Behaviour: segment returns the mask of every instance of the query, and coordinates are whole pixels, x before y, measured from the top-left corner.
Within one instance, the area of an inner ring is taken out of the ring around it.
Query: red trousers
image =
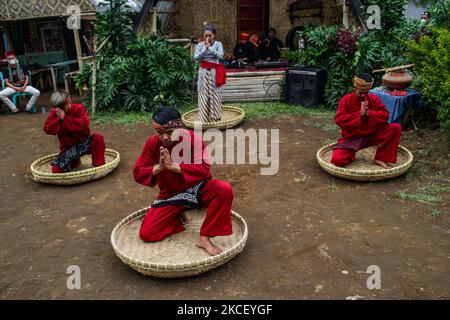
[[[90,146],[90,152],[92,156],[92,165],[95,167],[100,166],[105,164],[105,150],[106,148],[104,139],[103,135],[102,135],[98,133],[94,133],[93,135],[92,133],[92,138]],[[74,161],[71,164],[71,168],[75,168],[82,164],[79,158],[78,160]],[[55,173],[61,173],[60,169],[56,167],[52,166],[52,172]]]
[[[396,123],[391,123],[380,129],[376,132],[369,142],[369,146],[378,146],[377,151],[375,155],[375,159],[390,163],[396,163],[399,143],[401,134],[401,126]],[[333,150],[331,162],[337,166],[340,167],[346,166],[355,160],[355,151],[351,150],[338,148]]]
[[[210,237],[232,235],[231,209],[233,198],[233,189],[227,182],[218,180],[211,180],[206,182],[201,191],[201,202],[202,208],[207,208],[206,216],[200,231],[200,235]],[[170,205],[165,207],[155,208],[150,208],[143,220],[140,230],[140,238],[147,242],[154,242],[159,241],[170,235],[184,231],[182,221],[180,216],[182,212],[186,211],[186,207],[181,205]]]

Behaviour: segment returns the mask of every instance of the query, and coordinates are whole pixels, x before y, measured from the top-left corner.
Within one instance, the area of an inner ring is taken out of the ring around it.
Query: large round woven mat
[[[33,180],[42,183],[61,185],[68,185],[79,184],[98,179],[112,172],[118,165],[120,161],[120,155],[117,151],[110,149],[105,149],[105,165],[94,167],[91,166],[91,155],[86,155],[81,158],[82,165],[72,171],[65,173],[57,173],[59,174],[52,173],[51,167],[51,163],[58,155],[57,153],[46,156],[37,160],[32,163],[30,168],[31,170]]]
[[[243,250],[248,236],[248,230],[245,220],[232,210],[233,236],[213,237],[212,242],[224,251],[220,254],[213,257],[195,245],[205,214],[205,210],[195,210],[186,212],[191,220],[185,227],[185,231],[171,236],[159,242],[146,243],[140,239],[139,234],[140,226],[148,208],[144,208],[130,215],[121,221],[113,230],[111,236],[111,242],[114,250],[118,257],[126,264],[137,271],[145,275],[163,278],[171,278],[197,275],[215,268],[227,262]]]
[[[222,106],[221,120],[213,122],[201,123],[199,119],[198,113],[198,109],[194,109],[182,115],[182,120],[185,126],[193,129],[197,123],[202,125],[202,129],[207,129],[212,128],[223,129],[232,128],[236,126],[243,121],[245,115],[245,111],[239,107],[229,106]]]
[[[323,147],[318,151],[316,156],[320,166],[329,173],[335,176],[346,179],[360,181],[375,181],[393,178],[403,174],[411,167],[413,160],[413,154],[407,149],[405,147],[399,146],[397,164],[393,167],[389,169],[385,169],[373,163],[374,156],[376,151],[376,147],[365,148],[356,153],[356,160],[345,167],[338,167],[330,162],[333,149],[337,143],[333,143]]]

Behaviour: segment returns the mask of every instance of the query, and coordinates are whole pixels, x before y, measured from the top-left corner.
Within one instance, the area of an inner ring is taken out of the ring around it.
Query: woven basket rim
[[[222,106],[222,110],[234,111],[240,115],[237,118],[228,120],[223,120],[211,122],[203,123],[199,121],[191,121],[187,119],[190,115],[194,113],[198,113],[198,108],[191,110],[187,112],[182,115],[182,120],[185,125],[190,128],[194,128],[197,123],[201,123],[203,129],[214,128],[222,128],[233,127],[239,124],[243,120],[245,116],[245,112],[242,108],[235,106]]]
[[[413,162],[414,158],[410,150],[400,145],[398,150],[407,156],[407,161],[400,165],[389,169],[371,170],[360,170],[350,169],[343,167],[338,167],[333,164],[328,162],[323,159],[322,154],[328,151],[338,144],[335,142],[322,147],[318,150],[316,154],[317,161],[322,168],[331,174],[338,175],[341,177],[345,177],[346,176],[350,178],[355,177],[371,179],[376,177],[380,178],[384,177],[389,178],[403,173],[410,168]]]
[[[204,268],[210,266],[215,265],[219,262],[223,261],[225,262],[242,251],[246,243],[248,236],[248,229],[247,224],[243,218],[239,214],[232,210],[232,219],[241,225],[243,229],[243,235],[234,246],[218,255],[209,257],[209,258],[193,262],[185,263],[156,263],[158,262],[151,263],[134,259],[128,256],[117,247],[116,238],[118,234],[124,226],[131,222],[141,218],[147,212],[150,207],[145,207],[129,215],[120,221],[114,228],[111,234],[111,244],[116,254],[123,262],[131,267],[136,267],[143,268],[147,270],[155,270],[161,273],[168,272],[172,273],[178,271],[180,272],[194,270],[201,267]]]
[[[45,156],[36,160],[31,164],[30,168],[34,179],[37,178],[42,178],[48,180],[64,180],[89,176],[105,171],[109,170],[116,167],[120,161],[120,153],[112,149],[105,149],[105,155],[113,156],[115,158],[113,160],[104,164],[104,165],[92,168],[64,173],[57,173],[59,174],[52,173],[42,172],[36,169],[37,165],[47,162],[57,157],[60,153],[56,153]]]

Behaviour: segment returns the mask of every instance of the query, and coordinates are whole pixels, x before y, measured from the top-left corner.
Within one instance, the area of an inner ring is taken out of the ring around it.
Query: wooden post
[[[83,59],[81,45],[79,33],[79,31],[77,28],[73,28],[75,44],[76,48],[78,64],[79,70],[82,70],[83,66]]]
[[[58,91],[57,90],[57,77],[55,69],[55,67],[51,66],[53,67],[50,67],[51,75],[52,77],[52,81],[54,92]]]
[[[91,104],[91,115],[94,116],[96,107],[96,72],[97,74],[96,65],[96,58],[97,54],[103,47],[107,42],[109,39],[109,35],[97,49],[97,38],[95,34],[93,36],[92,46],[85,36],[83,38],[89,50],[92,54],[92,83]]]
[[[344,28],[349,28],[349,7],[347,3],[347,0],[343,0],[343,24]]]
[[[157,8],[155,5],[152,10],[152,28],[151,32],[155,34],[157,34]]]
[[[191,41],[190,46],[190,55],[191,59],[193,59],[195,51],[196,45],[195,43]]]
[[[69,93],[70,93],[69,78],[68,80],[67,73],[64,77],[65,90]]]
[[[95,34],[93,37],[93,47],[92,51],[93,56],[92,63],[92,101],[92,116],[94,116],[96,107],[96,95],[95,97],[96,91],[96,65],[97,45],[97,39]]]

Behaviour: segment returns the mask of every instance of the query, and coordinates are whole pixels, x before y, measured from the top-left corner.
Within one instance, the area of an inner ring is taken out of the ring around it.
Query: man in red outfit
[[[160,192],[152,206],[147,213],[140,228],[140,238],[147,242],[154,242],[159,241],[170,235],[184,231],[183,225],[187,220],[183,212],[189,209],[208,208],[196,245],[205,250],[211,255],[217,255],[223,251],[211,242],[210,237],[225,236],[232,234],[231,210],[233,198],[233,188],[226,182],[213,179],[210,172],[210,166],[203,140],[191,131],[181,129],[181,116],[175,108],[169,107],[159,107],[153,115],[152,123],[155,133],[146,142],[142,151],[133,168],[134,179],[142,185],[153,187],[157,184]]]
[[[73,104],[69,95],[65,90],[58,90],[51,95],[52,109],[44,125],[44,132],[50,135],[57,135],[59,140],[61,153],[56,160],[52,162],[52,173],[58,173],[67,172],[81,165],[81,157],[86,154],[92,154],[92,163],[93,167],[105,165],[105,145],[104,138],[100,133],[95,133],[91,135],[89,125],[90,121],[85,109],[82,104]]]
[[[342,137],[333,151],[331,162],[337,166],[342,167],[347,165],[354,161],[356,151],[371,146],[378,146],[373,163],[387,169],[394,165],[397,161],[397,155],[399,142],[401,134],[401,125],[394,123],[388,124],[389,113],[379,97],[369,93],[374,81],[372,77],[366,73],[362,73],[353,79],[355,90],[351,93],[346,95],[340,100],[336,114],[335,120],[337,125],[342,129]]]

